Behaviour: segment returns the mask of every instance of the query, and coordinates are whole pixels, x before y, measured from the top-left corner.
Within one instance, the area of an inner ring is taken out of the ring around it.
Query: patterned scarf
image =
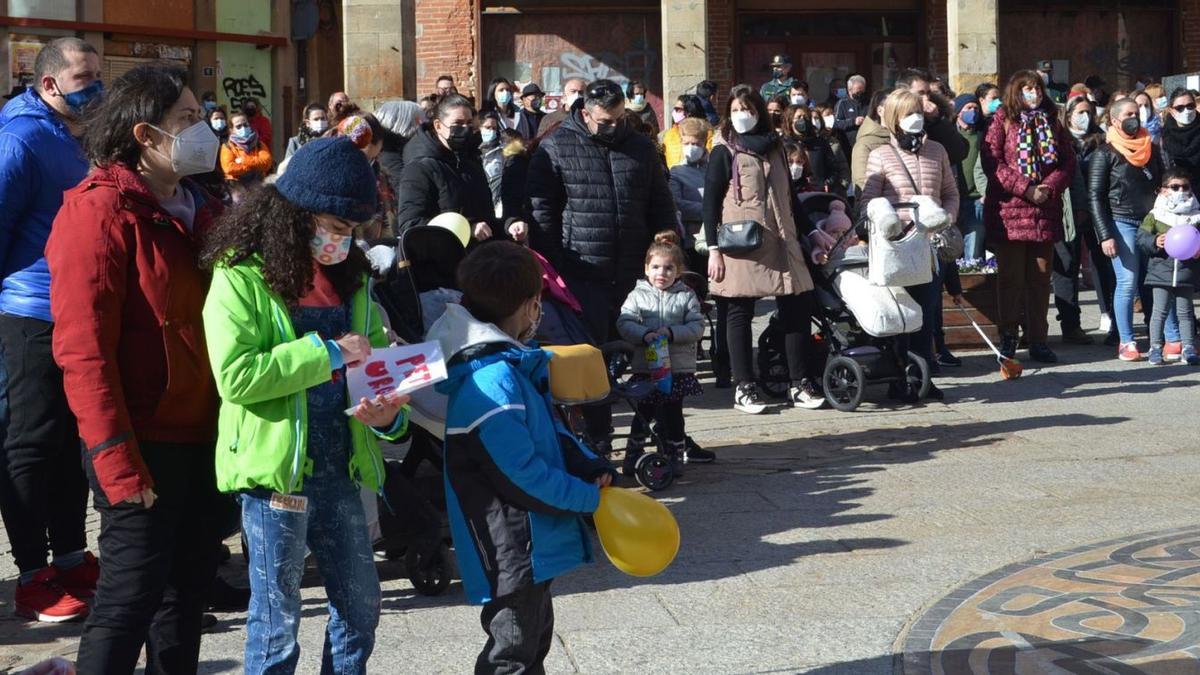
[[[1058,143],[1050,120],[1044,111],[1037,109],[1021,111],[1021,127],[1019,128],[1017,162],[1021,174],[1036,183],[1041,181],[1044,176],[1044,171],[1057,165],[1059,160]]]

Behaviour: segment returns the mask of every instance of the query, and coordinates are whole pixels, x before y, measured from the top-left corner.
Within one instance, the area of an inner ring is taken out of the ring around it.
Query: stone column
[[[983,82],[998,82],[998,49],[997,45],[998,25],[997,0],[946,0],[947,6],[948,63],[951,87],[958,93],[973,91],[974,87]]]
[[[676,98],[687,91],[694,93],[694,85],[707,77],[707,15],[706,0],[664,0],[661,4],[661,19],[664,116],[669,126],[673,104]]]
[[[382,101],[393,98],[416,98],[415,14],[415,0],[343,0],[343,41],[345,90],[351,99],[364,110],[371,111]]]

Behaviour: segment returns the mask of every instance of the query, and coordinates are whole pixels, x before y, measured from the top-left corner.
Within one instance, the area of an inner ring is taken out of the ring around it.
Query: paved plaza
[[[855,413],[777,409],[756,418],[731,411],[729,391],[710,389],[688,409],[689,432],[703,445],[719,452],[718,464],[690,467],[681,483],[657,495],[673,510],[682,530],[682,548],[674,564],[658,578],[637,579],[620,574],[606,560],[555,582],[556,640],[547,664],[550,673],[732,673],[799,672],[856,675],[949,673],[1200,673],[1200,517],[1200,442],[1196,433],[1198,368],[1117,363],[1110,347],[1064,347],[1054,342],[1064,363],[1045,369],[1028,363],[1022,380],[1001,382],[993,358],[971,355],[962,371],[940,380],[948,402],[909,407],[885,402],[885,387],[869,391],[867,404]],[[443,597],[416,596],[398,564],[380,562],[385,597],[372,673],[469,672],[483,640],[476,608],[466,606],[457,581]],[[0,672],[14,672],[51,654],[73,655],[80,626],[35,626],[16,620],[6,607],[0,620]],[[201,673],[240,672],[245,615],[221,613],[217,628],[204,636]],[[311,572],[306,584],[300,672],[317,672],[325,609],[319,578]],[[0,598],[10,599],[14,571],[5,555]]]

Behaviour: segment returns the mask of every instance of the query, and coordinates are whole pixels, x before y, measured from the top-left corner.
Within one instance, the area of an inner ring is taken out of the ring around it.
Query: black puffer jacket
[[[613,283],[618,289],[629,288],[643,275],[644,255],[656,231],[676,228],[676,211],[661,159],[652,140],[623,127],[610,147],[594,141],[579,112],[574,110],[560,127],[542,140],[530,161],[527,186],[533,247],[546,256],[565,277]]]
[[[487,222],[495,235],[500,235],[502,229],[496,217],[488,182],[480,161],[477,136],[475,144],[459,153],[452,152],[439,141],[432,129],[422,128],[405,145],[403,153],[403,168],[397,190],[397,223],[401,234],[413,227],[426,225],[435,216],[450,211],[462,214],[472,226],[479,222]]]
[[[1105,143],[1094,152],[1089,161],[1087,180],[1091,214],[1098,240],[1102,242],[1115,237],[1117,232],[1114,217],[1140,222],[1153,208],[1164,168],[1158,146],[1153,146],[1151,160],[1143,167],[1135,167],[1109,144]]]

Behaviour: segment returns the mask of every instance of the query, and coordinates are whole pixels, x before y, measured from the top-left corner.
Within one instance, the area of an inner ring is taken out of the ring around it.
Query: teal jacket
[[[307,455],[307,389],[332,379],[330,351],[316,333],[296,336],[287,307],[279,296],[268,289],[258,262],[244,261],[232,266],[217,265],[203,311],[207,347],[221,401],[216,454],[217,486],[224,493],[262,488],[286,494],[300,492],[305,477],[312,474],[312,464]],[[347,416],[352,442],[348,474],[357,484],[379,492],[385,473],[376,435],[395,440],[406,432],[408,408],[385,435]],[[373,347],[389,346],[378,311],[369,297],[368,278],[352,299],[352,330],[368,337]]]

